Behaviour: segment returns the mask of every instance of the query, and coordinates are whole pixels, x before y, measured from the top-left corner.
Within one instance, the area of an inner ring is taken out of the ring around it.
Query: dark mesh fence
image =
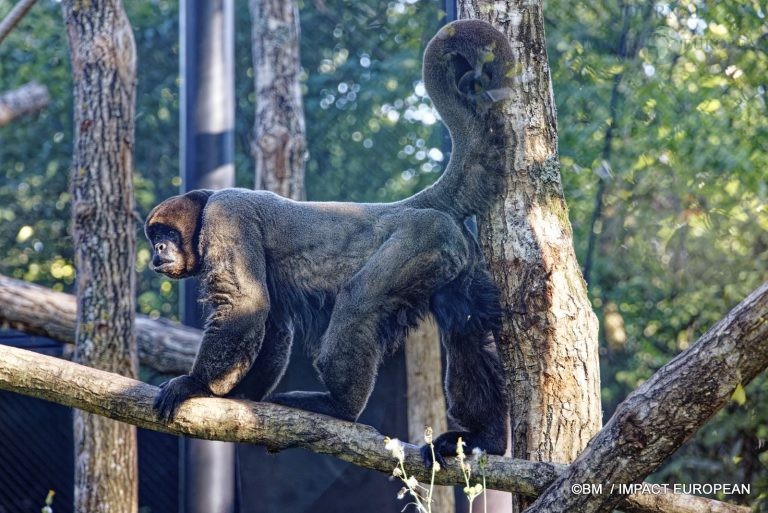
[[[52,508],[55,513],[72,513],[73,463],[74,456],[71,409],[60,405],[0,390],[0,513],[38,513],[42,507],[49,489],[56,492]],[[174,436],[138,429],[140,493],[140,513],[175,513],[178,509],[178,439]],[[10,345],[58,357],[62,352],[62,345],[41,337],[31,337],[15,331],[0,330],[0,344]]]

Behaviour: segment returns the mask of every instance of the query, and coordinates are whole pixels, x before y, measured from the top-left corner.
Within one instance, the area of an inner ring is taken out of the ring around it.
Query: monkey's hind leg
[[[296,391],[274,394],[267,399],[271,402],[331,416],[345,420],[355,421],[363,410],[373,389],[378,368],[381,362],[382,352],[381,346],[375,335],[376,331],[375,326],[380,318],[378,314],[372,313],[351,316],[351,300],[339,296],[334,309],[344,313],[332,315],[330,324],[314,362],[320,381],[327,387],[327,392]]]
[[[364,408],[372,391],[383,354],[402,339],[407,329],[417,322],[419,317],[426,312],[433,291],[455,278],[464,262],[464,244],[458,227],[446,216],[436,211],[418,211],[402,221],[404,226],[392,235],[338,293],[328,327],[322,339],[315,361],[315,367],[328,392],[292,392],[271,396],[270,401],[348,420],[356,420]]]
[[[507,416],[509,409],[509,403],[504,388],[503,369],[493,346],[482,336],[475,334],[469,336],[448,335],[442,339],[447,353],[446,388],[448,404],[448,417],[461,429],[444,433],[434,439],[435,460],[444,465],[444,458],[456,456],[458,439],[461,438],[468,452],[478,448],[490,454],[504,455],[507,444]],[[424,446],[421,450],[425,464],[430,468],[432,459],[430,447]]]
[[[455,315],[446,316],[446,309],[436,313],[447,361],[445,385],[449,419],[459,426],[459,430],[447,432],[434,439],[435,457],[440,464],[444,463],[444,458],[456,455],[458,439],[461,438],[468,452],[478,448],[491,454],[504,454],[507,445],[509,401],[506,391],[503,367],[498,356],[492,334],[498,327],[499,312],[496,289],[483,271],[474,275],[471,295],[475,296],[471,305],[462,302],[463,298],[449,297],[438,298],[453,303]],[[422,449],[422,455],[426,465],[431,466],[431,449],[425,445]],[[458,320],[458,312],[465,312],[462,321]]]
[[[381,346],[376,336],[376,327],[380,319],[379,314],[359,307],[366,304],[361,287],[355,285],[351,285],[338,294],[327,330],[321,340],[314,364],[321,382],[326,386],[329,392],[295,391],[273,394],[267,400],[274,403],[327,415],[346,420],[355,421],[362,411],[372,391],[382,354]]]

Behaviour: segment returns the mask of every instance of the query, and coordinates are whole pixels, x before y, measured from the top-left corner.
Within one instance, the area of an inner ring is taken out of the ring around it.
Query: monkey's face
[[[149,214],[145,226],[145,233],[152,246],[153,252],[151,267],[155,271],[175,279],[180,279],[194,276],[199,273],[201,260],[197,247],[199,234],[202,223],[202,212],[213,191],[198,190],[170,198],[157,205]]]
[[[182,238],[182,234],[177,230],[169,226],[162,224],[155,224],[147,227],[147,236],[152,246],[153,253],[150,265],[154,271],[168,276],[175,279],[181,279],[192,275],[190,267],[194,268],[194,265],[190,266],[186,255],[183,249]]]

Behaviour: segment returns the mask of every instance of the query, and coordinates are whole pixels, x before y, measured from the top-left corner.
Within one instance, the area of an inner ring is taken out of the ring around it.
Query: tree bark
[[[45,86],[33,81],[22,86],[17,89],[5,92],[0,95],[0,126],[6,125],[22,115],[35,113],[45,108],[48,104],[50,99],[48,90]]]
[[[159,389],[135,380],[13,347],[0,345],[0,388],[81,409],[153,430],[208,439],[264,445],[274,450],[298,447],[335,456],[353,464],[390,474],[396,462],[384,447],[384,437],[371,427],[272,404],[217,398],[200,398],[188,400],[183,404],[174,420],[167,424],[158,421],[151,404]],[[486,479],[490,488],[535,496],[543,492],[558,476],[568,470],[565,465],[492,456],[488,456]],[[682,494],[654,495],[631,495],[622,505],[622,509],[636,513],[749,513],[749,508]],[[430,479],[416,446],[405,445],[405,467],[423,483]],[[464,486],[463,476],[454,460],[450,459],[448,465],[435,475],[437,484]],[[483,474],[474,459],[470,458],[474,480]],[[686,369],[676,369],[677,373],[685,373]]]
[[[76,299],[73,295],[54,291],[48,288],[0,275],[0,326],[13,328],[28,333],[45,336],[61,342],[73,344],[75,340],[76,320]],[[176,375],[186,373],[190,370],[202,337],[202,331],[162,319],[151,319],[147,316],[137,315],[135,320],[138,351],[140,363],[159,373]]]
[[[74,89],[74,154],[72,168],[72,228],[75,250],[77,301],[77,318],[75,356],[77,362],[126,376],[137,377],[138,365],[134,330],[135,304],[135,231],[132,154],[134,141],[134,110],[136,83],[134,38],[120,0],[84,1],[67,0],[62,3],[71,55]],[[75,464],[75,511],[85,513],[136,513],[138,508],[137,452],[135,427],[114,422],[89,413],[74,411]]]
[[[299,75],[301,70],[299,55],[299,13],[295,0],[249,0],[252,23],[252,43],[254,78],[256,97],[256,111],[251,152],[255,162],[256,189],[266,189],[287,198],[299,200],[305,199],[304,176],[306,145],[305,124]]]
[[[568,470],[527,511],[534,513],[557,511],[611,512],[623,499],[622,493],[611,493],[609,484],[626,484],[640,482],[655,469],[717,411],[728,402],[737,386],[744,386],[768,366],[768,282],[766,282],[703,335],[695,345],[672,360],[622,402],[611,419]],[[573,494],[570,489],[573,483],[606,483],[602,494],[585,496]]]
[[[447,411],[443,386],[443,374],[439,332],[433,318],[430,316],[422,321],[418,328],[409,333],[404,347],[406,364],[407,388],[407,409],[409,440],[416,445],[423,444],[425,427],[429,425],[437,435],[448,430],[447,419]],[[436,486],[433,492],[432,513],[455,513],[455,500],[452,488]]]
[[[490,213],[480,220],[480,240],[493,276],[502,289],[502,305],[505,311],[499,347],[506,368],[512,401],[512,456],[537,461],[571,462],[601,426],[601,413],[597,326],[573,247],[572,234],[560,178],[557,142],[556,116],[544,36],[542,5],[540,1],[509,0],[491,3],[481,0],[459,1],[460,18],[476,18],[488,21],[509,38],[519,66],[510,100],[505,103],[507,119],[507,184]]]

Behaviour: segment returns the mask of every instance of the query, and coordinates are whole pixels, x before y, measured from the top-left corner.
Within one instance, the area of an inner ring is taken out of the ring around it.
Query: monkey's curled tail
[[[425,88],[449,130],[453,146],[451,159],[443,175],[435,184],[405,201],[406,205],[418,208],[433,208],[446,212],[459,219],[463,219],[486,210],[503,185],[507,153],[513,146],[507,138],[504,128],[503,102],[510,96],[512,82],[516,73],[511,49],[505,36],[487,23],[479,20],[460,20],[444,26],[428,44],[424,55],[423,72]]]

